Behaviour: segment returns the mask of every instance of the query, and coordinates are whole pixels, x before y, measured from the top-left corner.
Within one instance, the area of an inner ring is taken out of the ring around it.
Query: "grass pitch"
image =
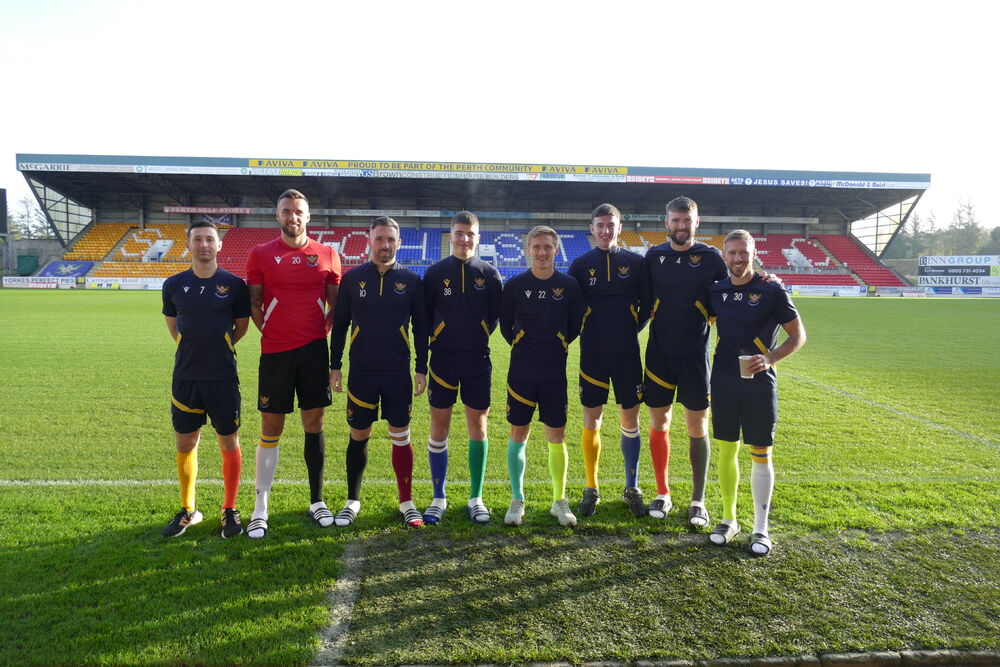
[[[487,528],[471,526],[462,509],[468,492],[463,417],[456,411],[451,441],[450,508],[442,526],[407,532],[400,526],[384,424],[375,428],[360,520],[349,530],[318,530],[306,518],[307,488],[297,418],[286,426],[272,504],[271,535],[261,542],[219,539],[220,459],[209,428],[201,447],[198,499],[207,519],[176,540],[163,540],[158,533],[179,505],[168,403],[173,347],[162,321],[157,293],[0,291],[0,444],[0,663],[307,663],[321,648],[318,631],[331,622],[329,590],[344,574],[344,549],[357,555],[358,593],[348,628],[335,645],[344,662],[356,664],[620,660],[754,656],[861,650],[941,648],[997,649],[1000,635],[1000,416],[1000,301],[802,298],[797,301],[810,338],[805,348],[779,366],[780,414],[774,457],[777,477],[771,526],[776,549],[769,559],[751,559],[743,548],[716,548],[683,527],[690,484],[683,419],[674,419],[671,479],[676,508],[665,522],[633,519],[618,499],[622,476],[615,409],[605,411],[599,512],[572,530],[559,528],[547,513],[550,492],[541,424],[535,427],[528,450],[526,525],[512,530],[499,525],[507,502],[503,382],[507,346],[494,340],[495,393],[486,499],[497,521]],[[253,451],[260,420],[253,408],[259,342],[254,330],[237,347],[244,394],[244,482],[239,501],[247,518],[252,507]],[[327,417],[327,503],[335,508],[343,502],[344,398],[338,395]],[[415,498],[421,508],[429,499],[426,398],[414,407]],[[580,410],[571,399],[567,440],[571,454],[569,495],[575,506],[584,481],[579,439]],[[740,519],[749,525],[748,457],[743,453]],[[717,487],[710,481],[708,503],[714,519],[722,514]],[[640,476],[649,493],[653,484],[645,451]],[[570,352],[570,387],[575,386],[576,345]]]

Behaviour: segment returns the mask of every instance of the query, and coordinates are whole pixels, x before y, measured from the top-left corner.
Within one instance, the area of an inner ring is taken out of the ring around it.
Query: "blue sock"
[[[521,443],[508,439],[507,462],[512,496],[513,498],[523,500],[524,496],[523,486],[524,482],[524,475],[526,464],[526,443]]]
[[[624,460],[625,476],[625,487],[638,487],[638,467],[641,450],[641,441],[638,428],[632,429],[627,429],[622,426],[621,448]]]
[[[429,439],[428,446],[429,464],[433,486],[433,498],[446,498],[446,493],[445,489],[448,463],[448,455],[447,438],[442,442],[437,442]]]

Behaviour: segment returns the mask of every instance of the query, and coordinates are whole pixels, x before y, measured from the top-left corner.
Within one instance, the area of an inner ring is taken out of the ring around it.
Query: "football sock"
[[[273,482],[279,456],[279,442],[280,436],[267,436],[262,434],[256,448],[255,465],[255,484],[256,488],[255,505],[252,518],[268,518],[268,511],[269,495]]]
[[[582,436],[581,440],[587,484],[591,488],[598,488],[597,476],[601,447],[600,431],[589,429],[584,427],[582,431]],[[550,462],[552,444],[550,442]]]
[[[345,504],[344,509],[351,509],[356,515],[360,510],[360,502],[357,500],[348,500]],[[350,521],[345,519],[341,519],[339,520],[335,518],[336,525],[342,527],[350,525]]]
[[[692,479],[693,483],[691,501],[704,501],[710,455],[710,442],[707,435],[699,437],[690,437],[689,451],[692,470]]]
[[[235,508],[242,469],[242,456],[241,449],[238,447],[233,450],[229,451],[222,450],[222,472],[224,484],[224,499],[222,509]]]
[[[308,479],[310,488],[310,503],[315,503],[323,501],[323,477],[325,457],[325,437],[323,432],[317,433],[305,432],[304,437],[304,457],[307,468]]]
[[[349,501],[360,501],[360,490],[368,460],[368,454],[367,449],[368,439],[356,440],[352,438],[349,442],[346,452],[347,497]]]
[[[658,495],[670,495],[668,483],[668,471],[670,451],[669,436],[668,432],[654,429],[650,429],[650,437],[649,442],[653,469],[656,482]]]
[[[638,467],[641,450],[641,440],[639,436],[640,432],[638,427],[630,429],[622,426],[621,447],[624,461],[625,473],[625,487],[638,487]]]
[[[428,446],[429,465],[433,487],[433,498],[446,498],[446,479],[448,464],[448,442],[446,437],[443,441],[439,442],[429,438]]]
[[[470,499],[481,498],[484,483],[486,468],[486,464],[488,453],[488,439],[480,441],[470,439],[468,456],[470,476]]]
[[[566,487],[568,472],[568,452],[565,443],[549,443],[549,453],[548,460],[551,479],[552,483],[553,499],[555,501],[566,497]]]
[[[410,439],[410,432],[408,428],[402,432],[396,433],[390,431],[389,435],[393,445],[391,459],[397,482],[398,494],[400,503],[405,503],[412,500],[412,489],[413,451]]]
[[[768,535],[769,523],[769,514],[774,482],[774,472],[770,454],[772,447],[759,447],[751,445],[749,448],[752,461],[751,474],[751,487],[754,506],[754,528],[753,532]]]
[[[526,465],[526,443],[517,442],[508,438],[507,462],[512,498],[524,500],[524,473]]]
[[[740,474],[738,463],[739,444],[735,442],[717,440],[718,448],[718,472],[720,488],[723,503],[723,517],[726,522],[736,522],[736,513],[737,491],[740,479]]]
[[[195,507],[195,483],[197,476],[198,468],[197,447],[188,453],[177,452],[176,458],[177,470],[180,486],[181,503],[184,508],[189,511],[194,511]]]

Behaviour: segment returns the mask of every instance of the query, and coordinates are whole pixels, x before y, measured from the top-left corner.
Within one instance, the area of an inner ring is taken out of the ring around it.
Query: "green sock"
[[[470,499],[482,497],[482,492],[486,468],[486,463],[488,452],[488,438],[481,441],[471,440],[470,438],[468,456],[471,486],[470,491]]]
[[[553,491],[553,500],[559,500],[566,497],[566,487],[568,472],[568,453],[565,443],[549,443],[549,455],[548,459]]]
[[[508,439],[507,461],[512,497],[520,500],[524,500],[524,491],[523,487],[526,462],[526,443],[521,443]]]
[[[718,473],[723,504],[723,520],[736,521],[737,491],[740,479],[738,461],[739,443],[717,440],[718,446]]]

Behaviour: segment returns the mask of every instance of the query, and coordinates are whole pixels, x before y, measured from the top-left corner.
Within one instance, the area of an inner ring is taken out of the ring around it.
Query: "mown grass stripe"
[[[792,379],[824,390],[892,413],[915,421],[962,438],[971,441],[986,445],[995,448],[1000,448],[1000,442],[994,441],[961,431],[952,427],[899,409],[886,404],[875,401],[827,384],[785,372],[781,377]]]

